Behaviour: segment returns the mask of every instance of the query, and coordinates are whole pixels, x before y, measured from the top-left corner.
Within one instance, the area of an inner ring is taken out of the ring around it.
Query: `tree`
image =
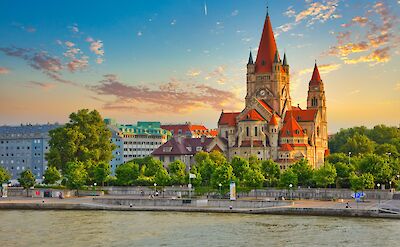
[[[359,176],[353,172],[352,174],[351,172],[350,179],[351,189],[356,192],[358,191],[362,191],[366,189],[369,189],[374,188],[374,178],[372,174],[368,173],[363,174],[360,176]]]
[[[325,160],[331,164],[335,164],[339,162],[344,163],[349,163],[349,158],[348,153],[332,153],[334,154],[330,154]],[[351,163],[351,160],[350,161]]]
[[[163,187],[163,191],[165,191],[164,190],[164,186],[168,185],[171,179],[171,178],[165,168],[162,169],[158,170],[155,175],[155,183],[158,185]],[[164,192],[163,193],[163,197],[164,196]]]
[[[66,167],[65,171],[64,176],[66,180],[66,186],[70,189],[75,189],[77,190],[77,194],[79,197],[79,188],[81,188],[86,182],[88,175],[83,162],[68,162],[65,167]]]
[[[0,166],[0,184],[5,183],[6,183],[11,179],[11,175],[10,174],[4,167]]]
[[[35,183],[35,178],[31,170],[26,170],[21,173],[19,178],[18,179],[19,182],[21,186],[25,189],[26,189],[27,194],[27,198],[29,195],[29,188],[31,188]]]
[[[332,165],[328,163],[325,163],[325,164],[315,171],[314,174],[313,178],[317,186],[320,186],[324,188],[327,188],[327,186],[334,183],[337,175],[336,171],[335,166]]]
[[[371,141],[366,135],[355,133],[354,136],[348,138],[345,144],[341,147],[340,151],[344,153],[346,153],[350,152],[355,155],[360,154],[365,154],[372,153],[374,150],[375,142]]]
[[[93,163],[94,164],[102,162],[108,163],[112,158],[112,152],[115,147],[115,145],[110,142],[111,134],[100,115],[96,110],[90,111],[87,109],[82,109],[75,113],[71,113],[69,117],[70,121],[62,127],[49,131],[50,139],[49,144],[50,148],[49,153],[46,154],[46,158],[49,162],[49,166],[54,166],[62,170],[63,174],[66,169],[67,162],[83,162],[87,164]]]
[[[133,185],[135,181],[139,176],[139,165],[135,163],[131,162],[127,162],[127,163],[119,165],[116,169],[115,172],[117,180],[117,184],[120,185]]]
[[[97,164],[94,169],[94,180],[95,182],[104,186],[104,184],[107,180],[109,176],[111,173],[111,169],[109,164],[104,162],[101,162]]]
[[[210,159],[211,159],[217,166],[227,163],[226,157],[220,152],[215,150],[213,151],[209,154]]]
[[[188,177],[190,173],[195,175],[196,177],[191,179],[191,183],[195,186],[197,186],[201,185],[202,181],[202,177],[196,166],[192,166],[190,172],[189,170],[189,174],[187,174],[187,179],[188,183],[189,181]]]
[[[265,178],[268,182],[268,186],[276,186],[279,180],[280,176],[280,169],[278,164],[273,161],[274,160],[269,159],[262,162],[261,167],[261,171]]]
[[[172,184],[181,185],[185,184],[186,172],[186,166],[182,161],[178,160],[177,160],[168,165],[169,172],[171,177],[171,180]]]
[[[233,172],[236,178],[240,179],[238,180],[243,180],[244,175],[245,173],[249,168],[249,162],[244,158],[238,156],[234,156],[231,161],[231,165],[233,169]]]
[[[232,166],[230,164],[226,163],[217,166],[212,175],[211,182],[211,183],[214,187],[218,187],[220,183],[224,188],[230,187],[229,186],[231,181],[235,179]]]
[[[197,152],[194,156],[194,159],[198,167],[199,166],[206,160],[209,159],[209,153],[203,151],[199,151],[201,152]]]
[[[386,163],[384,158],[374,154],[368,154],[364,156],[363,156],[360,161],[358,165],[358,169],[360,173],[369,173],[373,176],[375,181],[384,184],[386,184],[391,180],[392,176],[392,172],[393,172],[391,167],[387,162]]]
[[[386,143],[395,138],[400,138],[400,129],[397,127],[391,127],[384,125],[375,125],[373,129],[369,131],[369,135],[370,139],[374,141],[379,144],[383,144]]]
[[[375,154],[377,154],[381,156],[385,156],[390,154],[390,157],[396,158],[399,157],[399,153],[395,145],[389,143],[385,143],[383,144],[377,145],[375,149]]]
[[[289,188],[290,186],[291,183],[293,187],[296,187],[298,184],[298,178],[297,174],[293,171],[294,170],[290,168],[286,170],[281,174],[281,175],[279,183],[279,186],[283,188]]]
[[[205,185],[209,185],[211,182],[212,176],[216,168],[216,164],[209,158],[205,158],[207,159],[201,161],[201,162],[198,166],[198,170],[201,175],[203,184]]]
[[[249,164],[250,168],[255,170],[256,169],[260,170],[261,168],[261,160],[259,160],[257,156],[253,155],[251,155],[248,160],[249,162]]]
[[[258,188],[262,187],[263,183],[265,180],[265,179],[260,170],[248,168],[245,172],[243,177],[244,179],[244,184],[247,186],[255,189],[256,199],[257,197],[257,188]]]
[[[355,169],[354,165],[341,162],[338,162],[333,164],[335,167],[337,175],[336,182],[336,187],[338,188],[342,187],[343,188],[349,188],[350,184],[349,183],[349,177],[351,173],[355,171]]]
[[[367,135],[369,131],[365,126],[361,126],[359,127],[355,127],[347,129],[340,129],[340,131],[332,136],[329,140],[329,144],[328,145],[332,154],[333,153],[341,152],[341,148],[347,141],[347,139],[352,137],[357,133],[365,135]],[[346,153],[350,150],[348,150],[344,152]]]
[[[43,177],[44,175],[44,183],[47,184],[54,184],[59,180],[61,179],[61,175],[59,171],[56,167],[52,166],[54,167],[48,167],[48,169],[44,172]]]
[[[312,167],[309,165],[307,160],[306,159],[302,159],[298,161],[291,166],[292,171],[297,175],[298,180],[298,184],[302,186],[310,186],[312,185],[313,171]]]
[[[159,170],[164,169],[164,168],[160,160],[154,159],[153,157],[149,156],[144,158],[144,162],[145,166],[143,175],[147,176],[148,177],[155,176],[155,175]]]

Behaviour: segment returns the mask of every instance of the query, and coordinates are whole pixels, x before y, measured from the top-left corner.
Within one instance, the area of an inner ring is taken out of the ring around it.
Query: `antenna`
[[[266,2],[267,16],[269,16],[269,7],[268,0]]]

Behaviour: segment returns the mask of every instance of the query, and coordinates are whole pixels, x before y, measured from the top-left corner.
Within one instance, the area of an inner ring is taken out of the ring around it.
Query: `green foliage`
[[[298,185],[305,186],[311,186],[313,181],[312,179],[313,177],[313,170],[311,166],[309,165],[307,160],[303,159],[291,165],[291,170],[297,175],[298,181]]]
[[[143,175],[150,177],[155,175],[159,170],[164,169],[162,164],[161,161],[158,160],[153,158],[149,156],[144,158],[144,164],[146,164],[142,166],[144,167]]]
[[[200,186],[202,182],[202,177],[196,166],[192,166],[190,172],[191,173],[195,175],[196,177],[197,178],[192,178],[191,181],[192,184],[197,187],[198,186]],[[187,178],[189,175],[190,174],[187,174]],[[188,182],[190,181],[188,180],[187,180]]]
[[[260,170],[261,168],[261,160],[259,160],[257,156],[253,155],[251,155],[248,160],[249,162],[249,164],[250,168],[256,170],[256,169]]]
[[[212,175],[211,182],[212,186],[217,187],[221,182],[222,186],[222,187],[226,188],[229,187],[231,181],[235,179],[233,172],[233,169],[231,165],[227,163],[223,164],[220,164],[222,165],[216,167]]]
[[[365,154],[374,152],[375,142],[371,141],[366,135],[355,133],[353,136],[348,138],[346,142],[340,149],[340,151],[344,153],[349,152],[350,152],[355,155],[360,154]]]
[[[272,187],[277,185],[280,177],[281,172],[280,171],[279,165],[272,160],[270,159],[262,162],[261,167],[261,171],[263,175],[268,183],[267,185]]]
[[[109,164],[104,162],[99,162],[94,168],[94,180],[95,182],[104,186],[104,184],[108,179],[111,173],[111,169]]]
[[[371,130],[370,130],[368,135],[370,138],[372,140],[379,144],[383,144],[386,143],[392,139],[396,138],[400,138],[400,129],[396,127],[391,127],[383,125],[377,125]]]
[[[341,163],[351,163],[351,158],[349,161],[349,158],[348,153],[332,153],[334,154],[330,154],[327,158],[326,161],[332,164]]]
[[[49,185],[54,184],[59,180],[61,179],[61,175],[59,171],[56,167],[52,166],[54,167],[48,167],[48,168],[44,173],[44,183]]]
[[[19,184],[24,188],[27,189],[35,185],[35,178],[31,170],[26,170],[21,173],[19,178],[18,179]]]
[[[296,173],[294,172],[292,168],[289,168],[282,173],[280,178],[279,185],[282,188],[289,188],[290,186],[291,183],[293,187],[297,187],[298,183],[298,177]]]
[[[366,127],[362,126],[360,127],[355,127],[347,129],[340,129],[340,131],[334,135],[329,139],[329,143],[328,145],[330,149],[331,153],[336,153],[341,152],[341,147],[347,142],[348,138],[351,138],[356,133],[363,135],[367,134],[368,133],[368,129]],[[347,152],[351,150],[347,150],[343,153],[349,153]]]
[[[245,172],[250,168],[249,163],[246,159],[238,156],[236,156],[232,158],[231,165],[233,169],[233,172],[235,175],[239,180],[242,180],[244,177]]]
[[[182,162],[183,161],[177,160],[168,165],[169,173],[170,173],[171,179],[172,184],[181,185],[186,184],[186,165]]]
[[[162,169],[158,170],[155,175],[155,183],[160,186],[164,187],[165,186],[170,184],[171,178],[165,168]]]
[[[263,183],[264,183],[265,179],[263,175],[260,170],[248,168],[244,173],[244,177],[243,175],[244,180],[244,184],[249,187],[255,188],[259,188],[262,187]]]
[[[68,162],[83,162],[86,164],[104,162],[108,163],[112,158],[112,151],[115,147],[115,144],[110,143],[111,133],[107,128],[100,115],[96,110],[90,111],[87,109],[82,109],[75,113],[70,113],[70,121],[62,127],[49,131],[50,139],[49,144],[50,148],[49,153],[46,154],[46,158],[49,162],[49,166],[54,166],[61,170],[64,174]]]
[[[358,165],[358,169],[360,173],[370,173],[374,177],[375,181],[379,182],[383,184],[387,183],[390,181],[392,174],[392,169],[387,162],[385,162],[384,158],[374,154],[368,154],[370,155],[365,155],[360,161]]]
[[[209,154],[207,152],[201,151],[199,152],[197,152],[194,156],[195,161],[198,166],[204,162],[205,160],[209,159]]]
[[[341,162],[336,162],[338,163],[333,163],[333,164],[335,167],[337,173],[336,186],[338,188],[347,188],[350,186],[349,179],[350,174],[355,171],[355,167],[353,165]]]
[[[201,160],[201,163],[196,166],[198,166],[198,170],[201,175],[203,184],[206,185],[210,185],[212,177],[213,174],[216,168],[216,164],[209,158],[205,158],[207,159]]]
[[[313,178],[317,186],[321,186],[321,187],[325,188],[329,185],[334,183],[337,175],[336,171],[335,166],[332,165],[328,163],[326,163],[314,172]]]
[[[127,163],[119,165],[116,169],[115,171],[116,177],[116,181],[118,185],[133,185],[135,181],[139,176],[139,165],[135,163],[131,162],[127,162]]]
[[[370,189],[374,188],[374,179],[373,175],[369,173],[365,173],[360,176],[356,175],[354,172],[350,175],[350,179],[351,189],[354,191],[362,191],[366,189]]]
[[[398,158],[399,157],[399,153],[397,150],[396,146],[392,144],[388,143],[384,143],[384,144],[377,145],[375,149],[375,154],[382,156],[386,156],[386,155],[394,158]]]
[[[78,189],[82,187],[86,182],[88,175],[85,166],[83,162],[68,162],[65,167],[65,171],[64,174],[66,186],[70,189]]]
[[[153,186],[153,185],[155,182],[155,178],[154,176],[150,177],[144,176],[145,175],[140,175],[137,179],[135,183],[136,185],[147,186]]]
[[[6,183],[11,179],[11,175],[4,167],[0,166],[0,184],[5,183]]]
[[[217,166],[222,165],[226,163],[227,163],[226,157],[220,152],[215,150],[209,153],[209,157]]]

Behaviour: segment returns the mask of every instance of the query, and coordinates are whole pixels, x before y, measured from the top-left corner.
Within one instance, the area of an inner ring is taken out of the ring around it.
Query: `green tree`
[[[347,142],[348,138],[349,138],[353,137],[355,133],[361,134],[364,135],[368,135],[369,131],[366,127],[362,126],[358,127],[355,127],[347,129],[340,129],[340,131],[332,136],[329,140],[329,145],[328,145],[331,151],[331,153],[334,153],[341,152],[341,147]],[[344,153],[349,153],[347,152],[351,150],[345,150]]]
[[[6,183],[11,179],[11,175],[10,174],[4,167],[0,166],[0,184],[5,183]]]
[[[336,183],[336,187],[339,188],[349,188],[350,184],[349,179],[350,174],[355,171],[355,169],[354,165],[341,162],[338,162],[333,164],[335,167],[337,174]]]
[[[155,183],[163,188],[162,190],[163,196],[164,198],[164,187],[170,184],[171,178],[165,168],[162,169],[158,170],[155,175]]]
[[[245,186],[250,187],[255,189],[256,199],[257,197],[257,188],[261,188],[265,180],[264,176],[263,175],[260,170],[248,168],[244,173],[244,182]]]
[[[279,180],[281,172],[280,171],[279,165],[272,160],[270,159],[262,162],[261,167],[261,171],[265,178],[268,182],[268,186],[276,186]]]
[[[376,146],[375,151],[374,153],[381,156],[386,156],[386,155],[394,158],[398,158],[399,157],[399,153],[397,150],[396,146],[392,144],[388,143],[384,143]]]
[[[280,177],[279,186],[282,188],[287,188],[291,187],[288,185],[292,184],[293,187],[297,187],[298,183],[298,177],[296,173],[290,168],[289,168],[282,173]]]
[[[209,159],[209,154],[207,152],[201,151],[199,152],[197,152],[194,156],[195,161],[197,166],[200,166],[205,160]]]
[[[358,169],[360,173],[369,173],[373,176],[375,181],[380,183],[383,184],[388,184],[388,183],[392,178],[393,171],[390,165],[386,162],[384,158],[374,154],[366,154],[368,155],[363,156],[360,161],[358,165]]]
[[[116,181],[118,185],[133,185],[136,179],[137,180],[139,176],[139,165],[135,163],[131,162],[127,162],[127,163],[119,165],[116,169],[115,172],[117,181]]]
[[[322,188],[327,188],[327,186],[333,184],[335,181],[337,175],[336,171],[335,166],[332,165],[328,163],[325,163],[325,164],[315,171],[314,174],[313,178],[317,186],[324,187]]]
[[[68,162],[65,167],[66,167],[64,175],[66,182],[66,186],[70,189],[75,189],[77,190],[77,194],[79,197],[79,191],[78,191],[86,182],[88,175],[83,162]]]
[[[201,161],[201,162],[198,166],[198,170],[201,175],[203,184],[206,185],[210,185],[212,177],[213,174],[217,166],[216,165],[211,159],[207,158],[207,159]]]
[[[312,185],[313,171],[312,167],[309,165],[307,160],[306,159],[302,159],[293,164],[291,166],[292,171],[297,175],[298,180],[298,184],[302,186],[310,186]]]
[[[26,189],[27,195],[28,198],[29,194],[29,188],[30,188],[35,185],[35,178],[31,170],[26,170],[21,173],[19,178],[18,179],[19,182],[21,186],[25,189]]]
[[[348,138],[345,144],[341,147],[340,151],[344,153],[346,153],[350,152],[354,155],[361,154],[365,154],[372,153],[374,150],[375,142],[371,141],[366,135],[355,133],[353,136]]]
[[[95,182],[104,186],[104,184],[108,179],[111,173],[111,169],[109,164],[104,162],[101,162],[97,164],[94,169],[94,180]]]
[[[155,175],[159,170],[164,169],[164,168],[160,160],[155,159],[152,157],[149,156],[144,158],[144,163],[145,165],[144,172],[143,174],[148,177],[155,176]]]
[[[112,151],[116,146],[110,142],[111,134],[100,115],[96,110],[90,111],[87,109],[82,109],[75,113],[71,113],[69,117],[70,121],[62,127],[49,131],[50,139],[49,144],[50,148],[49,153],[46,154],[46,158],[49,162],[49,166],[54,166],[62,170],[63,174],[66,169],[67,162],[83,162],[87,164],[94,163],[104,162],[108,163],[112,158]]]
[[[217,166],[227,163],[226,157],[220,152],[215,150],[209,153],[210,160],[211,159]]]
[[[169,173],[170,173],[171,179],[172,184],[181,185],[185,184],[186,180],[186,166],[182,161],[178,160],[177,160],[168,165]]]
[[[231,161],[231,165],[233,169],[233,172],[236,178],[242,181],[245,173],[249,168],[249,162],[244,158],[238,156],[234,156]]]
[[[384,125],[377,125],[371,130],[370,130],[368,135],[370,138],[372,140],[379,144],[382,144],[390,142],[390,140],[394,139],[395,138],[400,138],[400,129],[397,127],[391,127]]]
[[[217,166],[212,175],[211,182],[212,186],[218,188],[218,187],[221,182],[222,187],[225,188],[229,187],[231,181],[235,179],[232,166],[230,164],[226,163]]]
[[[346,153],[334,153],[329,155],[325,160],[331,164],[335,164],[340,162],[341,163],[351,163],[351,159],[349,160],[348,152]]]
[[[363,174],[360,176],[359,176],[353,172],[352,174],[351,172],[350,179],[351,189],[354,191],[362,191],[366,189],[369,189],[374,188],[374,178],[372,174],[368,173]]]
[[[200,186],[202,182],[202,177],[200,173],[201,172],[198,172],[197,166],[192,166],[190,172],[188,173],[191,173],[195,175],[197,177],[191,179],[191,183],[195,186]],[[188,183],[189,181],[189,179],[187,178]],[[188,178],[189,174],[187,174],[187,176]]]
[[[52,166],[54,167],[48,167],[48,168],[44,173],[44,183],[47,184],[54,184],[59,180],[61,179],[61,175],[59,171],[56,167]]]
[[[253,155],[251,155],[248,160],[249,161],[249,165],[251,169],[256,170],[256,169],[261,170],[261,161],[257,156]]]

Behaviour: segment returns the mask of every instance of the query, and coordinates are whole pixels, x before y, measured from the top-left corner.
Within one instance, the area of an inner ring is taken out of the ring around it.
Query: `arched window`
[[[317,127],[317,135],[319,138],[320,134],[320,129],[321,128]]]
[[[250,135],[249,131],[250,133],[249,128],[250,127],[246,127],[246,136],[249,136]]]
[[[312,106],[318,106],[318,100],[314,97],[312,100]]]
[[[256,137],[258,133],[258,129],[256,125],[254,129],[255,133],[255,135]]]

